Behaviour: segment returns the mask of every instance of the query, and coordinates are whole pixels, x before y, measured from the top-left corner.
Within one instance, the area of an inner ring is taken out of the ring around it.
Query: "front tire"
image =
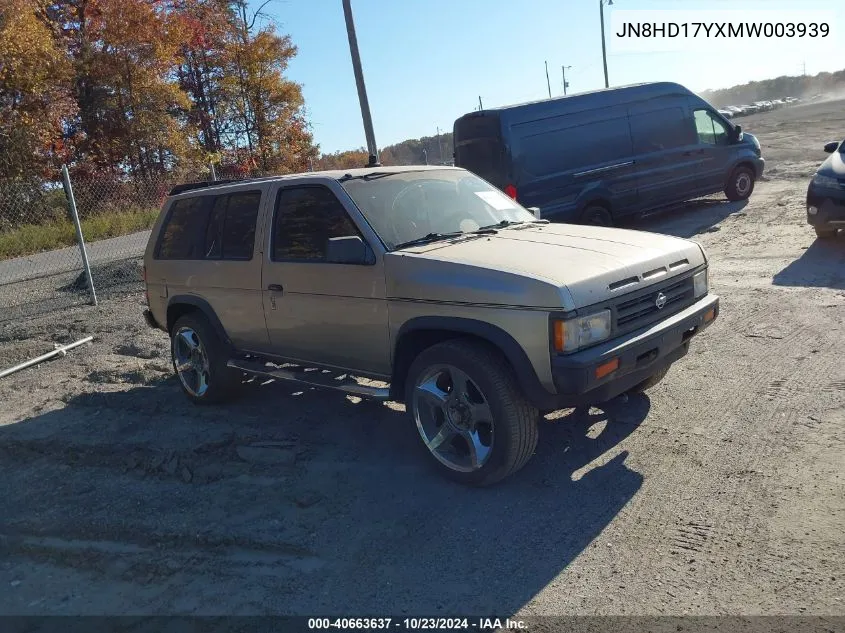
[[[499,352],[482,343],[458,339],[435,345],[423,351],[411,365],[406,383],[406,408],[421,437],[426,453],[442,474],[465,485],[484,486],[498,482],[521,469],[533,455],[538,439],[538,410],[530,404],[520,390],[512,368]]]
[[[242,374],[226,365],[229,359],[226,346],[206,318],[197,312],[180,317],[171,329],[171,354],[174,370],[184,393],[193,402],[200,405],[221,403],[232,399],[237,393],[242,381]]]
[[[753,171],[747,167],[740,166],[733,171],[727,183],[724,191],[727,198],[731,201],[739,201],[748,199],[751,195],[754,189],[755,181],[755,175]]]

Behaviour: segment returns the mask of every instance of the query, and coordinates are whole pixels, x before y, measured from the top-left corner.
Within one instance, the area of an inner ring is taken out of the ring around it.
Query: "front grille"
[[[671,279],[652,287],[632,298],[621,297],[613,306],[617,334],[635,330],[683,309],[694,303],[694,286],[692,276],[690,275],[682,279]],[[665,303],[658,308],[658,298],[661,294],[665,296]]]

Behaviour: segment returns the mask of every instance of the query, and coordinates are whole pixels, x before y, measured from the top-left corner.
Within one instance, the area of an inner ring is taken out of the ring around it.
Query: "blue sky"
[[[553,97],[562,94],[561,66],[566,64],[571,93],[603,87],[598,0],[351,0],[378,147],[411,138],[435,134],[437,128],[450,131],[455,119],[477,107],[479,94],[486,108],[548,97],[544,61],[548,61]],[[272,0],[264,10],[274,18],[281,32],[290,34],[299,51],[289,68],[289,77],[302,84],[314,136],[324,153],[366,145],[348,47],[341,0]],[[845,55],[824,55],[817,50],[768,46],[755,55],[739,55],[734,51],[720,51],[716,44],[707,52],[608,53],[610,85],[662,80],[677,81],[698,92],[786,74],[801,74],[805,62],[807,74],[845,69]],[[605,14],[607,32],[611,30],[610,12],[619,9],[714,9],[819,10],[836,12],[833,30],[840,42],[845,34],[845,1],[824,0],[616,0]]]

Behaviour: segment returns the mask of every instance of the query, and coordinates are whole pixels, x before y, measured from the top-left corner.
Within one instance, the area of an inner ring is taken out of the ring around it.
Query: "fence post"
[[[217,181],[217,177],[215,168],[212,160],[209,164],[210,168],[210,170],[211,180],[215,182]]]
[[[92,276],[80,222],[67,166],[63,164],[62,169],[63,184],[68,205],[74,224],[83,264],[87,280],[93,303],[96,307],[98,303]]]

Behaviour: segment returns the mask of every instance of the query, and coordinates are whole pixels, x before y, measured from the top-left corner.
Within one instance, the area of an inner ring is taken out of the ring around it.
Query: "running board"
[[[285,369],[268,367],[260,362],[244,360],[229,360],[226,366],[254,375],[288,381],[317,388],[334,390],[361,397],[382,400],[389,400],[390,388],[382,388],[365,386],[353,381],[339,384],[334,380],[336,384],[315,380],[303,379],[311,372],[299,371],[293,371]]]

